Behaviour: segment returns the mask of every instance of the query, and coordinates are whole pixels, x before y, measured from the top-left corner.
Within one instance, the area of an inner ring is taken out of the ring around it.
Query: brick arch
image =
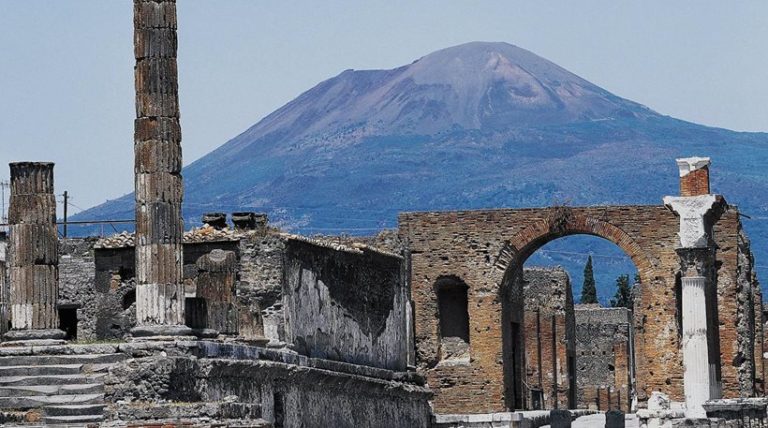
[[[549,242],[567,236],[583,234],[594,236],[608,240],[618,246],[630,257],[638,271],[642,282],[648,282],[654,279],[652,274],[655,263],[645,250],[628,234],[618,227],[606,221],[591,217],[566,212],[566,213],[540,220],[528,226],[510,238],[497,259],[497,267],[506,273],[520,266],[537,250]]]
[[[665,391],[675,400],[684,400],[682,385],[682,354],[679,349],[678,326],[676,315],[675,277],[681,267],[676,248],[679,244],[679,217],[662,205],[626,205],[618,206],[560,207],[400,213],[398,235],[408,246],[416,348],[416,362],[435,392],[433,404],[438,413],[477,413],[507,411],[510,394],[503,362],[508,353],[504,343],[513,330],[510,325],[522,321],[522,309],[514,305],[521,300],[515,289],[523,288],[504,283],[517,276],[510,274],[533,252],[547,242],[566,235],[587,234],[609,240],[624,250],[637,266],[643,284],[638,293],[639,310],[634,317],[638,400],[643,401],[654,391]],[[469,312],[472,341],[470,345],[471,360],[468,365],[439,364],[437,304],[433,281],[441,275],[454,275],[464,280],[469,287]],[[719,320],[734,320],[741,316],[737,296],[740,224],[737,211],[732,210],[716,220],[714,236],[718,247],[717,300]],[[721,323],[719,327],[721,361],[733,361],[744,346],[733,322]],[[742,373],[735,365],[722,364],[723,393],[725,397],[739,397]]]

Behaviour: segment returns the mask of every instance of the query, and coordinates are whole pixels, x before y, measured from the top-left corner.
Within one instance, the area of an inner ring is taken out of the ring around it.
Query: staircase
[[[41,423],[49,424],[77,425],[82,424],[97,423],[103,420],[104,402],[104,379],[110,366],[129,357],[124,354],[113,353],[107,354],[62,355],[33,355],[0,357],[0,409],[7,411],[21,411],[38,410],[42,417]]]

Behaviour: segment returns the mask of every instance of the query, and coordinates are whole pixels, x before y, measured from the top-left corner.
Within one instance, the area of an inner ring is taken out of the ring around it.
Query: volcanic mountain
[[[274,222],[297,232],[371,234],[382,228],[396,226],[396,216],[399,211],[539,206],[568,203],[574,205],[660,203],[663,195],[678,193],[675,156],[712,156],[713,189],[752,217],[745,225],[753,240],[768,238],[768,224],[764,224],[768,178],[763,167],[768,156],[768,133],[741,133],[698,125],[665,116],[609,92],[528,51],[506,43],[474,42],[437,51],[407,65],[390,70],[348,70],[315,86],[236,137],[184,169],[186,193],[184,209],[188,224],[195,224],[204,211],[267,211]],[[78,220],[133,217],[133,195],[127,195],[81,213]],[[766,260],[768,252],[757,247],[758,260]]]

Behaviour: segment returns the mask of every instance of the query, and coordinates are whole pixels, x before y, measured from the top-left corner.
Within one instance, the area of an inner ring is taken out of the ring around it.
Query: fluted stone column
[[[184,293],[182,269],[183,220],[181,212],[183,195],[181,145],[178,102],[176,12],[175,0],[134,0],[134,26],[136,111],[135,130],[135,187],[137,311],[137,326],[132,332],[134,336],[188,335],[192,330],[184,326]]]
[[[709,193],[709,158],[685,158],[676,160],[680,171],[682,196],[664,198],[665,205],[680,217],[679,244],[676,250],[681,259],[682,311],[682,347],[684,371],[684,389],[687,418],[707,418],[703,405],[708,400],[719,397],[717,370],[710,361],[709,336],[707,319],[708,315],[707,295],[710,288],[716,286],[712,282],[712,272],[715,262],[715,246],[712,234],[712,212],[727,205],[721,197]]]
[[[706,413],[701,405],[711,398],[711,382],[707,332],[706,291],[707,280],[704,276],[682,277],[682,346],[684,354],[684,386],[687,408],[686,417],[706,417]]]
[[[3,336],[9,340],[56,340],[65,338],[65,333],[59,329],[59,320],[57,310],[58,288],[58,240],[56,226],[56,203],[54,193],[53,163],[39,162],[18,162],[10,164],[11,186],[9,213],[10,232],[8,250],[9,260],[8,264],[10,283],[10,306],[11,330]]]

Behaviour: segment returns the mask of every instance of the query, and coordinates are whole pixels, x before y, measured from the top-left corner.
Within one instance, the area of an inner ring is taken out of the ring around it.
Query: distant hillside
[[[348,70],[315,86],[184,170],[186,190],[185,215],[191,225],[197,223],[202,212],[243,210],[266,211],[277,224],[304,233],[336,233],[369,234],[382,228],[396,226],[396,213],[406,210],[465,209],[469,208],[547,206],[557,202],[578,205],[637,203],[660,204],[663,195],[678,193],[675,157],[696,155],[713,157],[713,188],[753,218],[743,220],[755,246],[758,265],[768,265],[768,252],[762,244],[768,236],[768,175],[763,167],[768,159],[768,133],[739,133],[707,127],[664,116],[634,102],[619,97],[526,50],[508,44],[475,42],[438,51],[409,64],[392,70]],[[132,218],[133,195],[127,195],[79,214],[76,219]],[[566,265],[579,288],[581,267]],[[590,245],[594,252],[610,251],[598,244]],[[768,279],[768,269],[760,267],[760,276]]]

